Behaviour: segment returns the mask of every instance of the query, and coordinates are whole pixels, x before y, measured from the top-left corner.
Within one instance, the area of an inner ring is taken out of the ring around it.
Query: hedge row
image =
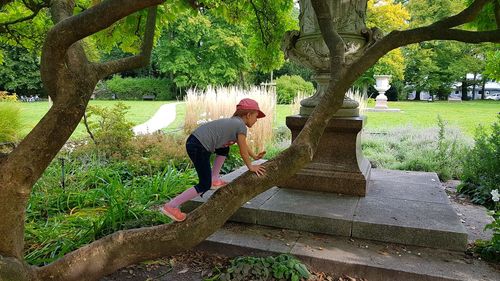
[[[172,82],[166,79],[146,78],[123,78],[119,76],[115,76],[111,79],[106,81],[98,87],[95,93],[97,99],[109,99],[132,100],[141,100],[145,97],[149,97],[154,96],[154,100],[170,100],[175,99],[175,95],[171,92]]]

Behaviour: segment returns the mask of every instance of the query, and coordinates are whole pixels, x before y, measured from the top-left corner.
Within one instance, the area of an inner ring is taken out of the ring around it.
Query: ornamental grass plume
[[[272,127],[275,116],[276,102],[276,95],[274,87],[259,87],[255,86],[248,89],[244,89],[239,87],[209,87],[205,90],[191,89],[188,90],[185,98],[186,108],[184,130],[188,135],[201,124],[218,119],[231,117],[234,112],[239,101],[244,98],[250,98],[257,101],[261,110],[266,114],[266,117],[259,120],[248,132],[248,142],[251,148],[260,151],[264,150],[266,144],[272,140]]]

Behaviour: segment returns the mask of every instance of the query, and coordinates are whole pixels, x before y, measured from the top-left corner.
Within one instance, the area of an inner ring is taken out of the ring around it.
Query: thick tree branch
[[[294,173],[310,159],[309,148],[294,144],[275,159],[266,163],[266,176],[258,177],[253,173],[247,172],[227,186],[220,189],[204,204],[189,214],[184,222],[139,229],[120,231],[94,242],[71,253],[59,260],[40,269],[38,274],[42,280],[64,280],[68,281],[79,280],[97,280],[102,276],[113,272],[122,267],[148,259],[152,259],[174,254],[191,248],[204,240],[223,225],[228,218],[242,205],[252,198],[287,178],[289,174]]]
[[[334,27],[329,8],[325,1],[319,0],[311,0],[311,3],[315,12],[323,38],[325,42],[328,47],[330,55],[330,69],[331,77],[330,84],[335,85],[339,81],[342,70],[345,66],[345,44],[342,38],[336,31]]]
[[[128,70],[147,66],[149,64],[154,40],[154,35],[157,11],[156,7],[149,8],[143,41],[140,54],[133,56],[104,63],[96,65],[96,70],[98,71],[100,79],[102,79],[112,74]]]
[[[109,0],[101,2],[97,5],[90,8],[77,15],[72,16],[58,22],[47,35],[47,42],[53,39],[57,39],[56,44],[55,42],[57,48],[66,49],[74,43],[82,39],[108,27],[117,21],[139,10],[149,7],[155,6],[163,2],[165,0]]]
[[[433,25],[440,28],[449,28],[456,27],[463,24],[473,21],[481,11],[486,4],[492,0],[476,0],[468,7],[458,14],[441,20],[432,24]]]

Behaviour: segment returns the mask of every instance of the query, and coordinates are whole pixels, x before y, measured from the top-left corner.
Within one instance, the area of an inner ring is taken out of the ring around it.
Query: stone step
[[[428,248],[415,246],[407,246],[354,238],[321,234],[239,223],[228,223],[196,247],[200,250],[231,257],[252,255],[257,256],[284,253],[292,254],[308,265],[309,269],[319,272],[326,272],[337,276],[343,274],[353,277],[364,278],[371,281],[401,280],[410,281],[416,280],[439,281],[447,280],[486,281],[500,280],[500,273],[483,261],[475,259],[461,252]]]
[[[410,245],[461,251],[465,250],[467,243],[467,232],[453,209],[445,192],[441,187],[438,177],[435,173],[413,172],[373,169],[366,197],[348,196],[337,194],[274,187],[250,200],[231,217],[230,221],[319,233]],[[183,211],[190,211],[207,200],[214,191],[209,191],[205,195],[183,205]],[[245,167],[223,177],[225,181],[230,181],[246,171]]]

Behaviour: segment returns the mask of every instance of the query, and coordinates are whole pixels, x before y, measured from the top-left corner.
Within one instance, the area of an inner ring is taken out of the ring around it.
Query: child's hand
[[[262,158],[266,153],[266,151],[263,151],[259,153],[258,154],[254,159],[257,160]]]
[[[255,173],[258,175],[256,176],[261,176],[265,174],[265,168],[263,166],[259,165],[251,165],[249,168],[250,171]]]

